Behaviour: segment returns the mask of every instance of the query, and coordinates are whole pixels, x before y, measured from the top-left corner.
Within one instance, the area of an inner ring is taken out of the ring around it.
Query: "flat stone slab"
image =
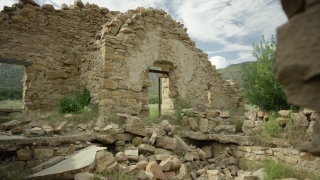
[[[192,139],[195,140],[209,140],[216,141],[222,143],[234,143],[240,145],[253,145],[254,143],[250,140],[250,136],[232,135],[214,134],[206,134],[199,132],[186,131],[182,131],[182,134],[184,134],[186,138]]]
[[[69,158],[54,165],[46,169],[34,174],[30,176],[30,178],[35,179],[47,179],[45,180],[52,179],[73,179],[75,174],[76,174],[81,171],[85,170],[89,170],[89,169],[94,167],[94,163],[97,150],[98,151],[106,149],[106,147],[98,147],[94,145],[92,145],[88,147],[84,149],[83,149]]]
[[[201,131],[196,132],[192,131],[181,131],[182,134],[184,134],[184,137],[194,140],[204,140],[215,141],[221,143],[232,143],[237,144],[243,146],[250,146],[254,145],[254,142],[252,140],[252,136],[233,135],[215,134],[206,134],[199,132]],[[269,139],[265,139],[267,143],[274,146],[275,147],[282,147],[284,148],[289,147],[291,146],[289,142],[285,139],[273,138],[267,138]]]
[[[0,151],[14,151],[22,147],[34,145],[54,147],[57,146],[64,144],[68,144],[72,143],[76,141],[92,141],[96,139],[96,135],[94,133],[90,136],[85,136],[84,134],[80,134],[78,135],[63,136],[45,137],[30,137],[30,138],[22,136],[6,136],[0,135]]]

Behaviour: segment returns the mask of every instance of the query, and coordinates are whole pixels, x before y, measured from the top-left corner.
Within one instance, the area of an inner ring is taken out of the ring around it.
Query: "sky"
[[[280,0],[89,0],[81,0],[85,3],[87,2],[96,4],[102,7],[106,7],[110,10],[125,12],[129,9],[134,9],[137,7],[151,7],[165,10],[169,14],[176,20],[184,24],[191,39],[196,42],[197,47],[207,53],[210,61],[217,69],[225,67],[229,65],[249,61],[256,61],[252,55],[252,43],[259,43],[263,34],[266,39],[270,39],[272,35],[276,36],[276,28],[285,23],[287,19],[281,7]],[[69,5],[74,3],[74,0],[35,0],[39,5],[48,4],[53,4],[56,9],[60,9],[61,4],[64,3]],[[0,0],[0,9],[2,10],[4,6],[12,6],[13,2],[17,4],[18,0]]]

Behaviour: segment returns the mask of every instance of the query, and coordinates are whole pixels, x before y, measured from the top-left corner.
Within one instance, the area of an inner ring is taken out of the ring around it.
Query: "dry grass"
[[[0,109],[22,109],[22,101],[20,100],[4,100],[0,101]]]

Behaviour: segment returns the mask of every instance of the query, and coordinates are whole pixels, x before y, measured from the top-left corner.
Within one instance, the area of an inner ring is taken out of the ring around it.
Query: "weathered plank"
[[[2,58],[0,56],[0,63],[5,63],[10,64],[21,65],[28,66],[33,64],[33,62],[27,61],[16,60],[12,59]]]

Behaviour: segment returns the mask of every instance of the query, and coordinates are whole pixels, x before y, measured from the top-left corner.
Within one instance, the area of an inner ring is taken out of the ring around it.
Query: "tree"
[[[291,107],[286,100],[285,94],[282,87],[276,80],[273,75],[274,55],[276,48],[276,44],[275,40],[273,36],[271,38],[271,43],[265,40],[264,36],[262,36],[262,39],[259,44],[253,44],[253,51],[252,55],[256,58],[257,62],[250,62],[249,64],[245,65],[242,73],[242,77],[244,90],[244,95],[245,99],[248,103],[256,105],[260,108],[266,110],[272,110],[287,109]]]

